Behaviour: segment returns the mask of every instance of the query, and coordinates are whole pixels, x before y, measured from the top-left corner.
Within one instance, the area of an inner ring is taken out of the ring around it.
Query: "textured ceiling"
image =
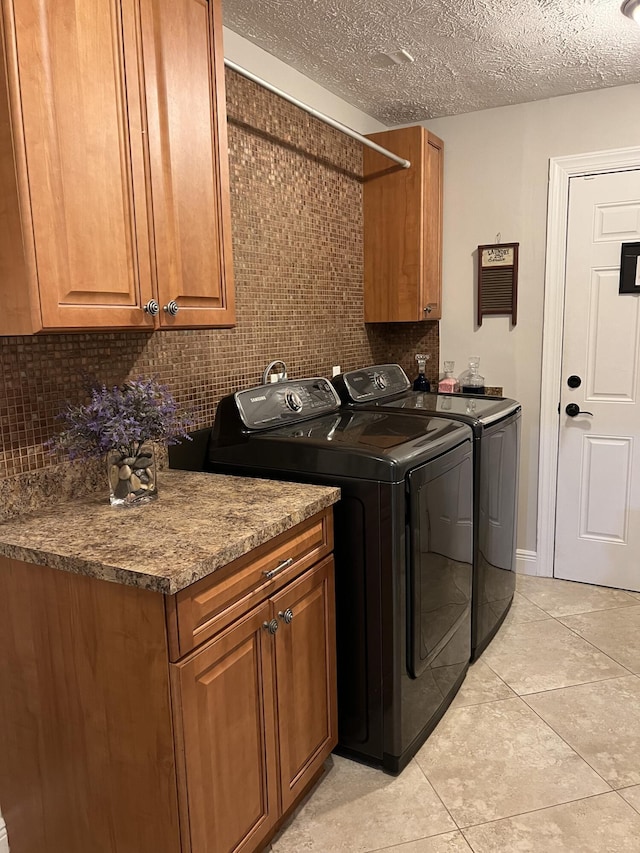
[[[450,0],[224,0],[224,21],[226,26],[388,126],[640,81],[640,28],[620,13],[620,0],[460,0],[457,4]],[[396,66],[387,55],[401,49],[408,51],[416,62]]]

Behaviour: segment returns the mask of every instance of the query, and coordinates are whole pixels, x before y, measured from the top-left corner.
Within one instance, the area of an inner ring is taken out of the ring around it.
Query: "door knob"
[[[585,411],[581,411],[578,404],[574,403],[571,403],[566,406],[565,411],[567,415],[573,418],[580,414],[588,415],[593,416],[593,413]]]

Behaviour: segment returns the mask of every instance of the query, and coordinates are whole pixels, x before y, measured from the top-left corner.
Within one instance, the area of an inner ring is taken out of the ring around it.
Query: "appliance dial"
[[[291,411],[295,412],[299,412],[303,409],[303,404],[301,399],[299,395],[294,391],[288,391],[285,396],[285,402],[287,406]]]
[[[387,379],[384,374],[376,373],[373,378],[374,379],[374,383],[377,388],[381,390],[385,390],[387,386]]]

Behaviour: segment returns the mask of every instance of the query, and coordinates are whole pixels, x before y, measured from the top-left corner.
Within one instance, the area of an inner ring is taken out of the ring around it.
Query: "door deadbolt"
[[[567,380],[567,386],[573,389],[580,387],[582,381],[580,377],[576,375],[571,375]]]

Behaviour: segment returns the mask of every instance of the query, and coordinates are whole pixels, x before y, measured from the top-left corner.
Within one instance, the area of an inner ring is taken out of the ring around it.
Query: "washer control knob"
[[[301,399],[299,395],[294,391],[288,391],[285,396],[285,402],[289,409],[294,412],[299,412],[303,409],[303,404]]]
[[[373,378],[374,383],[377,388],[384,391],[387,387],[387,379],[384,374],[376,373]]]

